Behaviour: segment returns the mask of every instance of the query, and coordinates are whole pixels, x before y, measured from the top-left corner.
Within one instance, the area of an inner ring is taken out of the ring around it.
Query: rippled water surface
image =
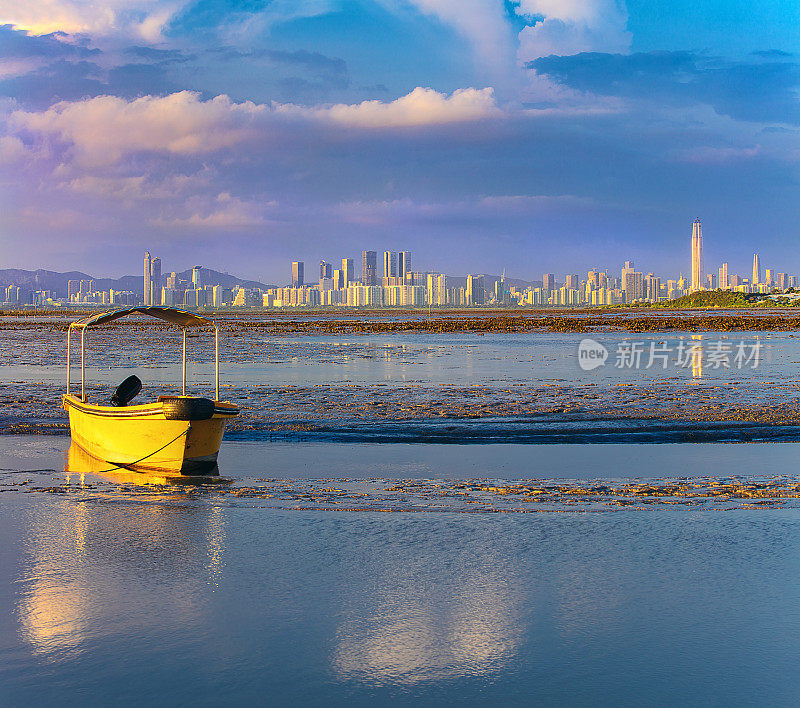
[[[758,339],[764,345],[764,364],[756,369],[714,368],[696,360],[678,368],[579,370],[576,355],[582,335],[557,333],[230,337],[222,343],[223,394],[243,407],[221,450],[219,484],[189,485],[105,468],[72,449],[59,403],[64,377],[63,331],[46,327],[0,331],[6,362],[0,365],[0,433],[0,466],[0,704],[7,705],[396,705],[796,705],[800,699],[797,659],[800,654],[800,349],[793,333],[598,333],[595,338],[612,350],[626,339],[673,346]],[[179,339],[162,331],[156,348],[143,330],[106,330],[92,339],[88,394],[100,401],[130,372],[144,379],[143,399],[174,389],[179,373]],[[209,341],[190,340],[192,390],[209,390]]]
[[[302,703],[315,705],[567,703],[573,705],[796,704],[800,691],[795,665],[800,646],[800,479],[795,474],[798,445],[395,445],[234,442],[223,447],[222,465],[232,482],[208,487],[174,486],[143,478],[64,471],[66,440],[60,436],[5,436],[0,451],[0,608],[0,681],[4,702],[11,705],[160,704]]]

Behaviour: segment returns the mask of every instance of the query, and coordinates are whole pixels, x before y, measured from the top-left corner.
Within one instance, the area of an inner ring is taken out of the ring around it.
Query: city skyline
[[[698,216],[692,223],[690,260],[688,271],[688,290],[727,288],[747,284],[779,284],[779,276],[786,280],[791,274],[772,268],[766,269],[766,278],[761,275],[760,254],[754,253],[752,263],[752,276],[741,276],[726,261],[706,272],[704,267],[702,223]],[[319,261],[319,282],[326,278],[332,280],[332,287],[342,288],[351,283],[370,285],[387,285],[387,278],[401,281],[411,272],[412,256],[410,251],[382,251],[382,277],[378,277],[377,251],[363,250],[361,254],[361,272],[357,271],[354,258],[341,258],[341,269],[334,270],[332,264],[324,260]],[[545,289],[554,289],[556,282],[576,290],[579,282],[589,282],[601,286],[609,276],[613,279],[613,268],[595,266],[589,270],[585,281],[580,280],[581,274],[562,270],[557,274],[563,278],[559,281],[556,273],[543,273],[539,279],[536,275],[508,276],[512,280],[530,283],[540,282]],[[160,258],[146,251],[144,255],[144,305],[155,301],[154,290],[159,284],[173,289],[169,282],[177,277],[174,271],[168,276],[162,276]],[[289,282],[292,288],[315,285],[315,281],[304,277],[305,261],[292,261]],[[661,280],[686,281],[685,271],[667,275],[646,268],[635,274],[642,278],[646,275],[657,277]],[[635,272],[634,261],[625,261],[621,269],[620,285],[626,290],[626,278]],[[201,288],[202,266],[197,265],[190,269],[193,288]],[[471,275],[499,277],[495,274],[473,270],[473,273],[451,274],[446,277],[466,279]],[[416,272],[417,277],[443,272],[442,268]],[[76,280],[69,283],[81,284],[92,281]],[[501,281],[506,279],[506,268],[503,268]],[[273,285],[283,287],[279,278]],[[634,283],[633,288],[643,287]]]
[[[352,4],[318,3],[216,4],[213,9],[180,0],[129,0],[103,9],[88,3],[7,3],[0,13],[0,243],[7,268],[36,263],[55,272],[81,268],[108,274],[150,249],[169,262],[189,261],[199,251],[205,261],[252,279],[275,281],[293,259],[309,263],[383,243],[383,250],[411,250],[419,261],[453,272],[502,272],[583,272],[621,256],[665,273],[684,271],[685,217],[703,213],[706,260],[745,274],[753,242],[765,261],[798,271],[796,201],[800,72],[797,3],[782,0],[766,4],[720,0],[655,6],[642,0],[547,3],[536,0],[466,3],[368,0]]]

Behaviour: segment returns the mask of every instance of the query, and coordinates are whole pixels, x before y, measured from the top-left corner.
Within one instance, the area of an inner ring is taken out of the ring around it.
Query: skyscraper
[[[348,287],[351,283],[355,282],[354,273],[354,264],[352,258],[344,258],[342,261],[342,274],[344,283],[343,287]]]
[[[692,234],[692,253],[691,276],[691,290],[696,291],[703,288],[703,247],[702,226],[699,218],[696,218],[693,223]]]
[[[193,289],[200,289],[203,287],[202,266],[197,265],[193,267],[192,276]]]
[[[634,261],[625,261],[624,266],[621,271],[621,288],[624,292],[626,289],[626,284],[628,281],[627,274],[635,272]]]
[[[161,305],[161,288],[162,284],[161,271],[161,260],[159,257],[151,258],[150,275],[150,305]]]
[[[148,306],[152,304],[150,300],[151,288],[151,256],[149,252],[146,252],[144,258],[144,276],[143,283],[144,305]]]
[[[304,283],[304,262],[297,261],[299,262],[292,262],[292,288],[298,288],[303,287]]]
[[[432,273],[427,274],[427,298],[428,304],[440,306],[446,304],[446,277],[444,274]]]
[[[395,252],[387,251],[383,253],[383,277],[385,278],[397,276],[397,253]]]
[[[332,265],[326,261],[322,260],[319,265],[319,277],[321,281],[324,278],[332,278]]]
[[[761,275],[760,260],[758,254],[754,254],[753,258],[752,279],[752,284],[756,285],[760,284],[761,280]]]
[[[398,255],[397,276],[401,278],[405,279],[407,273],[411,272],[412,268],[411,263],[411,251],[403,251],[396,254]]]
[[[362,283],[366,286],[373,286],[377,285],[377,252],[364,250],[362,253]]]
[[[484,304],[485,300],[484,279],[483,275],[473,275],[467,275],[466,291],[467,305],[473,305]]]
[[[555,278],[554,274],[543,274],[543,289],[548,290],[555,290]]]
[[[729,286],[728,267],[728,263],[723,263],[721,267],[718,270],[718,287],[722,289],[727,289]]]

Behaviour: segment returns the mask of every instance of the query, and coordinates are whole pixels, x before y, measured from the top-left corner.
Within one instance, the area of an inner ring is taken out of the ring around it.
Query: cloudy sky
[[[0,0],[0,267],[75,269],[112,276],[138,272],[145,248],[162,257],[166,272],[199,264],[270,282],[288,279],[288,261],[358,257],[361,250],[412,250],[415,269],[499,273],[533,280],[543,272],[584,273],[593,266],[617,271],[624,259],[669,278],[688,270],[691,220],[703,219],[707,272],[727,260],[732,272],[746,272],[757,249],[765,266],[800,274],[800,2],[783,0],[358,0]]]

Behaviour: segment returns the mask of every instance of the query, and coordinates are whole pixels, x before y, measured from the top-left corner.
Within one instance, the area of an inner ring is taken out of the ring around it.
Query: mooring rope
[[[187,435],[191,429],[191,425],[177,436],[158,449],[143,457],[133,462],[121,464],[123,463],[118,464],[114,467],[96,472],[92,472],[92,474],[100,474],[128,468],[136,465],[153,456],[175,442],[183,436]]]

